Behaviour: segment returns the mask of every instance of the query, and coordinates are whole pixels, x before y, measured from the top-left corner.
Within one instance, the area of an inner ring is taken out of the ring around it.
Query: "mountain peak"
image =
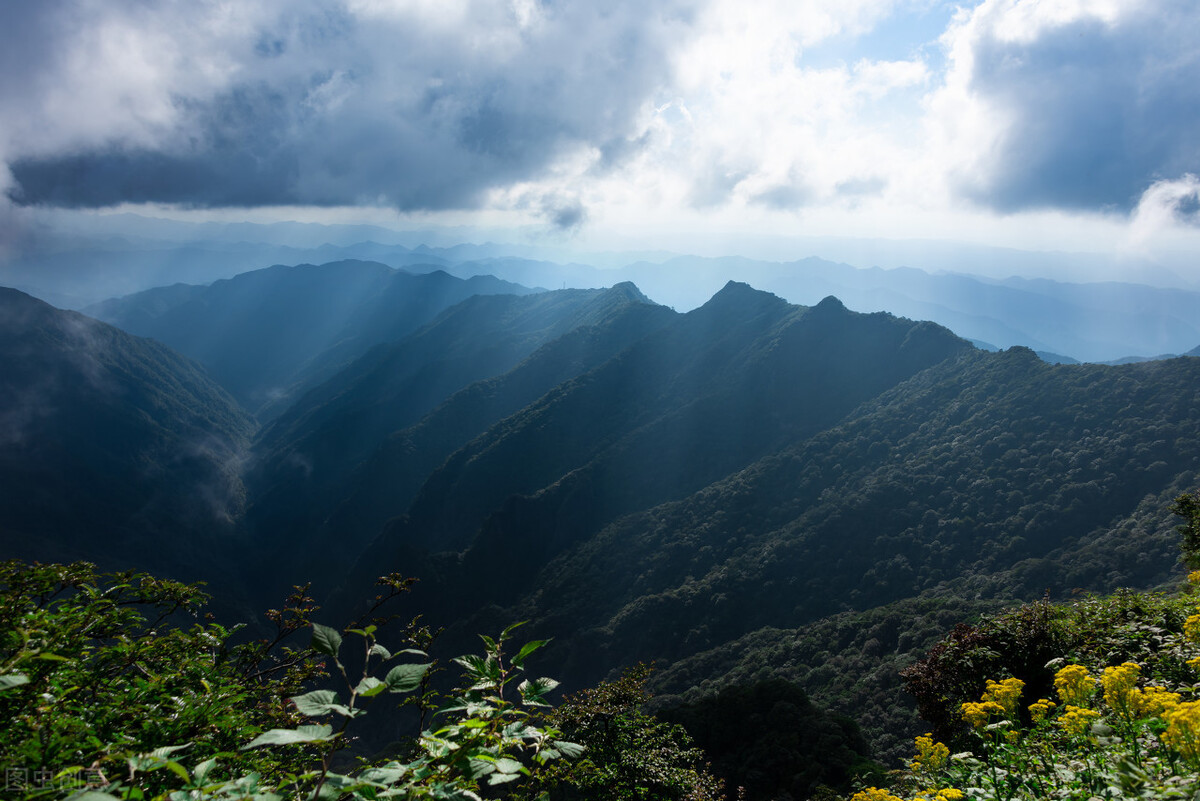
[[[769,310],[786,308],[790,305],[784,300],[771,293],[756,289],[745,283],[731,280],[707,302],[696,311],[725,314],[732,313],[747,315],[758,314]]]
[[[610,294],[621,297],[631,302],[650,303],[654,303],[631,281],[624,281],[615,284],[608,290]]]
[[[812,308],[825,312],[843,312],[847,311],[845,306],[836,296],[830,295],[824,298]]]

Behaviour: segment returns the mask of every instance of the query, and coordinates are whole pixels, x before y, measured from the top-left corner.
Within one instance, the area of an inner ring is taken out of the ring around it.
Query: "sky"
[[[1105,253],[1138,269],[1161,260],[1192,286],[1200,279],[1200,5],[1191,0],[983,0],[606,0],[0,0],[0,259],[20,251],[49,220],[61,231],[127,218],[126,212],[184,220],[302,221],[500,232],[595,249],[655,248],[727,251],[793,236],[956,241],[1035,251]]]

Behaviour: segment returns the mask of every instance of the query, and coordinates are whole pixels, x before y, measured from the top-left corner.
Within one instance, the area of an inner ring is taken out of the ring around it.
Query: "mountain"
[[[155,338],[197,361],[249,411],[269,418],[282,411],[289,401],[367,352],[373,345],[398,339],[432,320],[444,309],[476,294],[528,294],[531,290],[484,275],[462,280],[439,270],[420,274],[399,271],[378,263],[349,260],[320,265],[276,266],[243,274],[202,287],[179,285],[151,290],[89,307],[84,311],[136,335]]]
[[[680,255],[660,262],[635,262],[613,270],[599,270],[586,265],[559,265],[515,257],[458,263],[445,268],[457,275],[490,274],[511,280],[547,285],[594,286],[621,280],[633,281],[653,299],[686,310],[702,304],[731,277],[800,304],[812,304],[831,294],[856,311],[880,311],[941,324],[964,338],[982,340],[1004,348],[1019,345],[1084,361],[1100,362],[1128,356],[1181,352],[1200,338],[1200,294],[1193,290],[1171,289],[1119,282],[1070,283],[1041,279],[1009,278],[1001,281],[968,274],[974,266],[967,260],[957,272],[933,272],[913,267],[862,268],[813,257],[783,263],[737,257],[708,258]]]
[[[555,674],[586,685],[617,665],[643,661],[675,666],[658,689],[685,694],[704,682],[716,687],[737,677],[777,675],[800,681],[816,700],[851,714],[881,703],[870,682],[879,663],[899,665],[930,637],[923,614],[967,615],[987,606],[1124,586],[1149,587],[1169,580],[1177,571],[1177,535],[1166,509],[1171,499],[1200,482],[1200,457],[1193,446],[1200,436],[1200,360],[1187,358],[1118,367],[1047,365],[1025,348],[998,353],[965,352],[932,366],[862,404],[845,419],[678,500],[629,513],[554,556],[513,598],[508,581],[475,604],[461,631],[484,630],[502,620],[530,620],[531,636],[555,637]],[[481,538],[459,557],[431,559],[450,587],[469,574],[477,548],[489,557],[492,574],[507,574],[530,553],[529,543],[513,537],[504,562],[496,545]],[[883,709],[870,723],[872,736],[888,728],[901,740],[917,725],[912,709]]]
[[[429,474],[407,513],[390,523],[364,558],[357,582],[382,565],[421,562],[416,551],[466,551],[455,578],[459,591],[429,603],[451,615],[507,599],[530,586],[540,567],[557,554],[586,541],[619,516],[684,497],[790,443],[802,441],[835,423],[863,402],[932,365],[971,347],[938,326],[886,316],[851,313],[832,297],[813,307],[799,307],[732,281],[703,307],[675,318],[593,369],[557,386],[459,449]],[[499,584],[487,578],[498,571],[505,577]]]
[[[216,578],[226,573],[215,553],[235,535],[234,522],[243,512],[244,488],[238,474],[255,427],[233,400],[194,363],[157,342],[132,336],[79,313],[61,311],[16,290],[0,288],[0,501],[0,548],[6,556],[56,561],[84,558],[112,567],[142,566],[189,578]]]
[[[381,506],[392,514],[403,512],[415,488],[398,474],[424,476],[458,446],[507,413],[514,411],[601,356],[606,356],[673,316],[669,309],[653,304],[632,285],[621,284],[605,290],[563,290],[530,295],[484,295],[472,297],[442,313],[437,319],[396,343],[377,347],[300,400],[263,430],[255,444],[255,459],[246,479],[254,500],[247,519],[268,550],[281,534],[291,543],[335,532],[344,546],[373,537],[386,514],[366,523]],[[413,458],[391,463],[396,435],[422,422],[418,448],[402,450]],[[502,388],[489,392],[482,404],[473,403],[480,395],[459,390],[502,374]],[[344,513],[331,530],[328,519],[350,494],[356,498],[348,516],[358,521],[348,528]],[[363,487],[378,488],[378,492],[364,499]]]

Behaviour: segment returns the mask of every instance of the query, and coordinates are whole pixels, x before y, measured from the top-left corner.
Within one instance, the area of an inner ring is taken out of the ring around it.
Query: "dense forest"
[[[936,716],[911,679],[918,660],[963,621],[983,631],[1006,610],[1046,599],[1065,621],[1076,595],[1173,586],[1182,579],[1173,504],[1200,485],[1200,359],[1190,356],[1122,365],[1050,364],[1025,347],[986,352],[937,324],[852,311],[833,297],[802,307],[735,281],[687,314],[656,304],[628,282],[607,289],[535,291],[493,279],[406,273],[367,262],[261,270],[203,288],[175,285],[91,308],[110,324],[3,289],[0,346],[0,543],[4,557],[99,566],[5,567],[3,671],[28,678],[2,696],[34,731],[41,725],[28,699],[143,670],[145,697],[110,699],[108,713],[80,706],[64,718],[61,754],[12,734],[10,766],[38,751],[46,769],[201,740],[184,760],[162,752],[157,791],[210,758],[275,784],[317,758],[323,776],[348,776],[339,736],[304,717],[354,723],[355,754],[395,757],[440,701],[461,700],[454,737],[486,729],[490,771],[464,777],[463,793],[488,776],[531,797],[598,798],[615,782],[656,789],[638,797],[700,797],[807,798],[880,786]],[[180,692],[142,646],[95,661],[126,627],[167,656],[210,641],[192,677],[233,697],[257,699],[220,722],[131,735],[117,708]],[[256,735],[301,727],[299,762],[239,747]],[[382,595],[410,625],[387,638],[368,623],[375,579],[391,575]],[[1094,672],[1116,657],[1056,639],[1049,658],[1088,658]],[[387,692],[409,700],[400,713],[358,716],[356,705]],[[204,581],[216,621],[193,627],[170,615],[199,614],[201,594],[177,582]],[[413,771],[457,771],[423,745],[404,754]],[[99,586],[117,587],[145,617],[116,615]],[[60,652],[28,633],[35,620],[63,628]],[[502,691],[536,650],[537,672],[516,696]],[[988,678],[1048,682],[1001,660]],[[89,726],[122,742],[66,746]],[[108,633],[90,640],[72,625],[99,614]],[[360,675],[347,687],[313,681],[333,657],[331,676]],[[373,657],[420,650],[376,676]],[[1185,641],[1178,609],[1154,625]],[[941,740],[964,735],[944,709]],[[531,731],[481,726],[488,715]],[[525,620],[505,648],[494,635]],[[963,679],[964,704],[984,692]],[[536,677],[562,681],[562,699]],[[150,569],[159,579],[110,573]],[[619,733],[594,722],[620,719]],[[281,607],[295,584],[308,588]]]

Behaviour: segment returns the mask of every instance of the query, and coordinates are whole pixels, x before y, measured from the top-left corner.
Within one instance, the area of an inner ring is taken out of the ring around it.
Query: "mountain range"
[[[475,634],[528,619],[530,636],[554,637],[546,668],[578,687],[640,660],[659,663],[654,685],[667,699],[686,699],[740,681],[782,677],[802,685],[817,702],[854,716],[867,709],[866,731],[884,755],[898,750],[917,724],[913,708],[884,701],[896,670],[952,623],[990,607],[1043,596],[1161,584],[1177,573],[1169,500],[1200,482],[1200,358],[1185,357],[1116,366],[1048,364],[1026,347],[988,352],[935,323],[853,311],[832,295],[803,306],[733,280],[685,314],[656,303],[633,284],[539,292],[492,278],[462,279],[443,272],[405,273],[376,263],[271,268],[204,287],[173,286],[107,302],[92,310],[146,338],[7,289],[0,297],[2,430],[0,528],[6,553],[31,558],[85,558],[211,580],[236,608],[265,608],[294,583],[312,582],[332,619],[352,617],[375,576],[397,570],[420,578],[411,603],[445,630],[444,648],[470,647]]]

